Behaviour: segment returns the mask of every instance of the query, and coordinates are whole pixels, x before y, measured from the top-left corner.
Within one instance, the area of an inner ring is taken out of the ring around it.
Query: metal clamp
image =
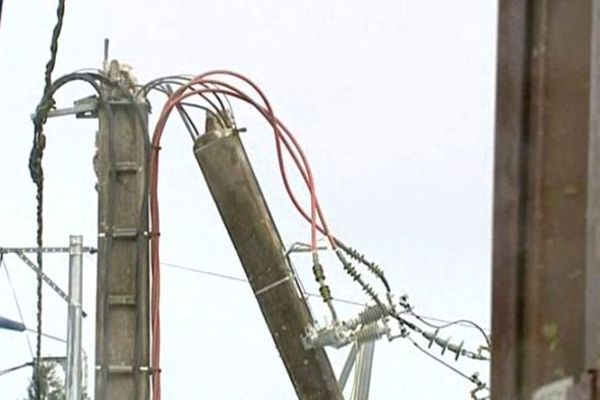
[[[48,113],[47,118],[64,116],[69,115],[75,114],[76,118],[97,118],[98,102],[97,96],[91,96],[75,101],[73,107],[52,110]],[[35,119],[36,113],[31,114],[31,120]]]
[[[69,247],[44,247],[40,248],[36,247],[25,247],[21,248],[7,247],[0,247],[0,254],[17,253],[69,253],[70,250]],[[91,254],[97,253],[97,249],[93,247],[82,246],[82,251]]]
[[[127,365],[96,365],[95,368],[96,371],[99,371],[103,369],[107,369],[109,373],[118,374],[124,374],[133,373],[136,368],[135,366]],[[153,368],[149,366],[139,366],[137,369],[141,372],[151,373],[155,372]]]
[[[278,286],[290,280],[291,276],[289,275],[272,283],[267,285],[264,287],[260,289],[255,292],[255,296],[258,296],[268,291],[273,289]]]

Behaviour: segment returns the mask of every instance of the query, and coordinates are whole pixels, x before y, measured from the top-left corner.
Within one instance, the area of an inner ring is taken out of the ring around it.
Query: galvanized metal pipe
[[[67,400],[82,400],[82,256],[83,252],[82,245],[83,240],[82,236],[70,236],[69,257],[69,295],[68,318],[67,343],[67,357],[66,388]]]

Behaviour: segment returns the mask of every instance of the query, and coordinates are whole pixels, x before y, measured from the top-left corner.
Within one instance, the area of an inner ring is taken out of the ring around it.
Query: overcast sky
[[[111,56],[132,65],[140,81],[174,73],[197,74],[217,67],[244,72],[263,87],[282,120],[293,130],[311,160],[320,198],[333,232],[383,266],[397,295],[407,293],[419,313],[445,319],[470,318],[488,328],[490,319],[491,205],[496,23],[497,2],[490,0],[399,0],[211,1],[68,1],[55,77],[83,68],[101,67],[103,37],[111,38]],[[163,348],[163,398],[292,399],[296,397],[248,284],[163,267],[162,300]],[[35,242],[34,188],[26,168],[33,130],[29,117],[40,98],[51,30],[55,22],[55,1],[18,0],[4,4],[0,34],[0,141],[0,246],[33,246]],[[161,194],[162,261],[241,277],[245,276],[194,159],[190,140],[179,122],[168,123],[161,155]],[[65,247],[69,234],[83,234],[86,244],[95,246],[97,206],[92,161],[97,120],[51,119],[46,128],[48,140],[44,162],[46,177],[45,244]],[[371,389],[372,399],[466,399],[472,385],[417,351],[407,340],[377,342]],[[239,124],[249,129],[243,138],[285,243],[309,240],[309,229],[287,200],[277,169],[272,134],[265,123],[241,103],[233,106]],[[35,328],[35,276],[17,257],[5,257],[28,326]],[[84,344],[89,357],[89,379],[93,381],[95,275],[95,257],[87,256],[85,262],[85,310],[90,314],[84,323]],[[0,370],[31,360],[25,335],[0,330]],[[44,331],[66,338],[66,306],[53,292],[44,289]],[[367,300],[334,262],[326,265],[334,296],[362,302]],[[23,399],[30,369],[0,377],[1,399]],[[5,271],[0,271],[0,315],[19,320]],[[68,256],[46,256],[46,272],[66,290]],[[61,107],[92,93],[84,85],[76,84],[61,91],[56,100]],[[294,262],[306,287],[315,292],[309,258],[298,256]],[[482,340],[469,328],[448,330],[449,334],[475,348]],[[478,370],[487,378],[487,364],[460,362],[453,365],[470,374]],[[64,355],[64,345],[44,339],[44,355]],[[330,352],[336,371],[340,370],[348,349]],[[339,306],[344,317],[354,316],[361,308]],[[322,322],[326,314],[317,300],[312,305]],[[164,98],[152,96],[155,117]]]

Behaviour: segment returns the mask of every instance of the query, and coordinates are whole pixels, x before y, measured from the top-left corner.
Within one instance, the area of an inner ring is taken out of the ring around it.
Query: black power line
[[[58,46],[58,41],[62,28],[65,9],[65,0],[59,0],[57,10],[57,20],[52,33],[50,48],[50,57],[46,65],[44,77],[44,87],[42,99],[36,110],[36,114],[34,118],[34,137],[29,162],[30,175],[36,186],[36,212],[37,224],[36,241],[39,248],[43,247],[43,199],[44,177],[42,165],[42,161],[45,144],[45,137],[43,133],[43,127],[47,119],[48,114],[54,103],[52,95],[52,75],[56,62]],[[35,366],[34,370],[35,396],[37,400],[41,400],[42,395],[41,390],[40,359],[41,355],[42,327],[42,276],[38,273],[37,288],[37,325]],[[38,266],[41,272],[43,267],[42,253],[38,251],[37,258]]]
[[[22,324],[26,326],[24,319],[23,314],[17,294],[15,289],[6,263],[3,258],[3,254],[0,254],[0,269],[4,265],[5,274],[6,274],[15,304]],[[25,336],[30,354],[32,358],[34,358],[32,346],[29,337],[29,335],[25,332]]]
[[[20,365],[6,369],[2,370],[0,370],[0,377],[7,374],[21,369],[25,367],[32,366],[35,364],[32,362],[27,362]]]

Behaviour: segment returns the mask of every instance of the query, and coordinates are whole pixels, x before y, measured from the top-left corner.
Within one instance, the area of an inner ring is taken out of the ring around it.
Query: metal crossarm
[[[0,247],[0,254],[19,253],[23,254],[26,253],[69,253],[69,247],[44,247],[40,248],[36,247]],[[82,252],[91,254],[95,254],[97,251],[97,249],[93,247],[83,247]]]
[[[53,281],[42,271],[39,268],[36,264],[27,257],[21,249],[12,249],[12,251],[4,251],[11,249],[1,248],[0,253],[6,253],[10,252],[15,254],[38,275],[41,276],[42,280],[52,288],[65,302],[69,303],[70,300],[68,295]],[[82,316],[86,317],[88,313],[82,312]],[[69,248],[66,248],[68,253]]]

